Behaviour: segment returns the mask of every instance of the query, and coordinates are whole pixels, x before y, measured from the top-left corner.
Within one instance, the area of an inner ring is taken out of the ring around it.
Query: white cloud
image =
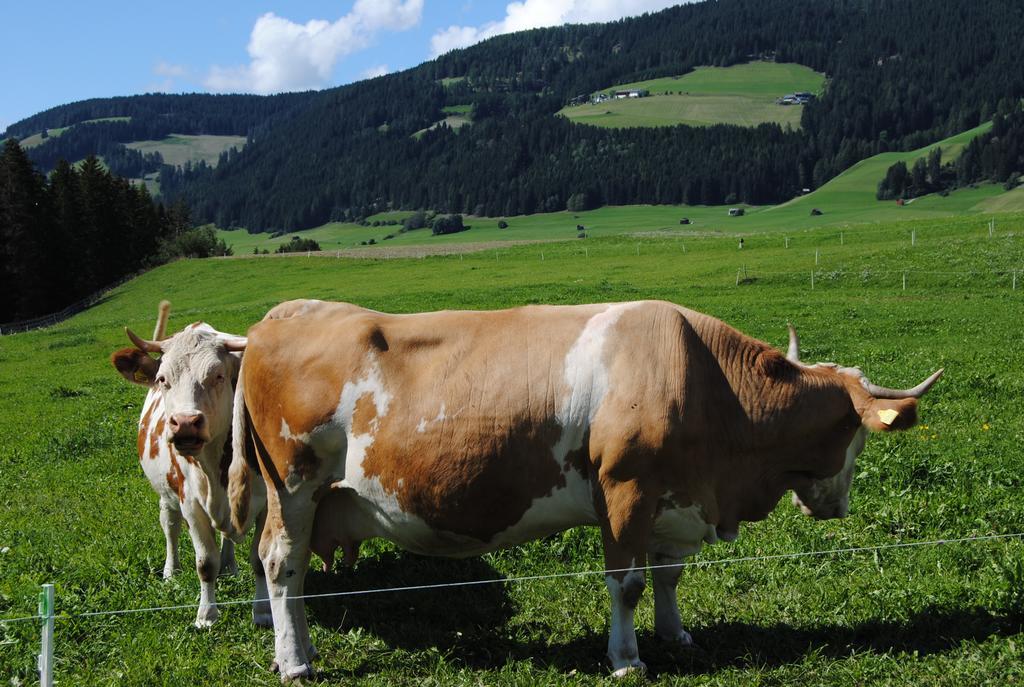
[[[387,64],[382,64],[365,69],[361,74],[361,79],[371,79],[388,74],[391,71]]]
[[[168,62],[162,60],[153,67],[153,74],[170,78],[176,78],[184,76],[187,72],[187,68],[182,65],[168,63]]]
[[[451,50],[468,46],[497,35],[534,28],[553,26],[572,23],[606,22],[621,18],[660,10],[670,6],[693,0],[523,0],[507,4],[505,18],[476,27],[468,26],[452,26],[436,32],[431,38],[431,55],[435,57]]]
[[[151,93],[171,93],[179,90],[177,86],[177,79],[189,78],[189,69],[182,65],[170,63],[161,60],[153,66],[152,70],[153,76],[159,77],[145,86],[144,92]]]
[[[247,50],[251,59],[248,65],[232,67],[212,66],[204,82],[205,87],[216,92],[235,91],[270,93],[319,88],[327,85],[338,60],[370,45],[378,32],[407,30],[418,24],[422,14],[423,0],[357,0],[350,12],[334,22],[318,19],[299,24],[269,12],[258,18],[252,30]]]

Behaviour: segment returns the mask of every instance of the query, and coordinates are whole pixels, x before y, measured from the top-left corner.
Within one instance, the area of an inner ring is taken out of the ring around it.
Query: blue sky
[[[453,48],[463,47],[500,33],[572,22],[606,21],[666,7],[681,0],[296,0],[181,0],[171,3],[57,0],[41,5],[8,2],[4,8],[0,59],[3,97],[0,101],[0,132],[15,121],[54,106],[87,98],[155,92],[249,92],[266,93],[329,87],[413,66]]]

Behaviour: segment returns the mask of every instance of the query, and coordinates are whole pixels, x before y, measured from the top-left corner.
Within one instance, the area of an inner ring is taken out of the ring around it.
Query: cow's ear
[[[888,431],[905,430],[915,425],[917,421],[917,399],[912,398],[904,399],[873,399],[861,414],[863,424],[871,431]]]
[[[111,362],[117,371],[127,380],[133,383],[145,386],[152,386],[159,370],[160,362],[144,352],[136,348],[123,348],[111,354]]]

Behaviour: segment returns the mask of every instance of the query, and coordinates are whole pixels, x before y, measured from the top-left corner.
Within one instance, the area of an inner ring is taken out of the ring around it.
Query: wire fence
[[[917,286],[921,277],[946,278],[945,287],[1006,285],[1011,290],[1024,289],[1024,264],[1011,264],[1021,258],[1008,255],[1004,265],[988,270],[935,270],[911,268],[862,268],[821,264],[832,257],[828,242],[844,247],[877,236],[902,239],[910,247],[941,240],[1013,240],[1018,236],[1016,231],[997,232],[993,219],[982,226],[960,230],[861,225],[814,227],[792,232],[770,231],[729,234],[714,232],[649,231],[605,237],[619,241],[591,245],[587,242],[562,239],[507,241],[478,244],[447,244],[435,246],[402,246],[390,252],[358,249],[343,249],[306,253],[306,257],[387,261],[395,259],[434,258],[463,261],[467,258],[491,260],[497,263],[526,259],[546,260],[571,258],[646,257],[653,253],[665,254],[664,246],[639,243],[636,238],[657,238],[677,244],[680,255],[695,258],[694,242],[738,243],[741,238],[746,239],[744,249],[737,248],[738,258],[765,247],[784,248],[796,252],[814,249],[814,268],[802,271],[767,271],[741,262],[735,270],[718,268],[708,272],[687,277],[704,279],[711,285],[747,286],[784,280],[814,288],[831,283],[855,281],[862,285],[877,285],[880,280],[891,279],[902,291]],[[20,333],[57,324],[95,305],[113,289],[143,274],[145,270],[129,275],[60,311],[28,320],[0,324],[0,335]],[[246,306],[237,308],[218,308],[220,312],[250,309]],[[182,314],[205,312],[198,309],[177,311]],[[303,255],[294,253],[277,256],[294,258]],[[811,253],[800,253],[809,262]],[[236,258],[258,257],[240,255]]]
[[[744,563],[856,554],[881,551],[990,541],[1024,539],[1024,532],[1005,534],[981,535],[910,542],[901,542],[868,546],[847,547],[812,551],[747,556],[644,566],[646,570],[694,568],[703,568]],[[602,575],[630,572],[636,568],[612,568],[465,581],[330,592],[289,597],[293,600],[307,600],[468,587],[476,587],[485,585],[519,583]],[[82,618],[124,615],[200,608],[200,603],[93,611],[55,615],[56,620],[64,621]],[[44,620],[42,613],[28,616],[0,619],[0,625]],[[237,599],[217,602],[217,606],[250,605],[262,599]]]
[[[127,275],[107,286],[57,312],[29,319],[0,324],[0,336],[26,332],[55,325],[73,316],[82,312],[103,300],[110,291],[132,280],[149,270],[141,270]]]

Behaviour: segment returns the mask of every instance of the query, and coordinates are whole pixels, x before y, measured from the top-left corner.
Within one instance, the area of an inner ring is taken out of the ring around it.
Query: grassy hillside
[[[559,113],[576,122],[609,127],[691,125],[696,126],[722,123],[749,126],[772,122],[799,128],[801,106],[780,106],[774,102],[784,94],[798,91],[821,92],[825,76],[801,65],[766,62],[753,62],[726,68],[700,67],[685,75],[617,85],[599,92],[635,89],[647,89],[652,95],[646,98],[610,100],[596,104],[587,104],[563,108]]]
[[[944,161],[954,160],[966,143],[992,126],[988,123],[918,150],[881,154],[860,162],[815,191],[778,206],[745,207],[744,217],[729,217],[725,206],[611,206],[579,213],[560,212],[505,218],[510,227],[498,229],[498,218],[467,217],[470,231],[446,236],[431,236],[428,229],[399,234],[399,226],[366,227],[348,223],[335,223],[293,234],[317,240],[324,250],[352,249],[371,239],[381,246],[404,246],[496,241],[575,239],[577,224],[583,224],[591,238],[639,232],[671,232],[685,235],[712,232],[743,233],[772,232],[796,232],[819,227],[993,213],[1024,212],[1024,189],[1005,192],[1000,184],[981,184],[974,188],[959,189],[944,197],[932,193],[901,207],[893,201],[876,201],[875,188],[890,166],[901,159],[910,167],[916,159],[926,156],[934,147],[942,148]],[[292,235],[271,239],[268,234],[249,234],[243,231],[222,231],[219,235],[240,254],[252,252],[255,247],[272,251]],[[370,220],[403,219],[407,211],[372,216]],[[684,216],[692,221],[690,225],[678,224]],[[824,214],[812,217],[814,207]]]
[[[216,165],[220,154],[232,147],[242,149],[246,142],[246,136],[196,135],[173,134],[159,141],[138,141],[126,143],[126,147],[138,150],[144,153],[159,152],[163,157],[165,164],[181,166],[190,161],[194,163],[202,160],[211,165]]]
[[[72,126],[64,127],[51,128],[47,130],[48,137],[59,137],[75,126],[86,124],[101,122],[124,121],[130,120],[130,117],[106,117],[86,120]],[[31,148],[42,144],[46,139],[42,137],[40,133],[36,133],[19,141],[23,148]]]
[[[454,114],[450,114],[443,119],[436,122],[430,126],[412,133],[412,137],[417,139],[423,136],[428,131],[441,126],[446,126],[454,130],[472,123],[471,117],[456,110]]]
[[[993,239],[976,217],[850,228],[806,231],[785,247],[779,235],[751,236],[740,253],[732,237],[609,238],[450,257],[384,261],[307,258],[182,261],[159,268],[112,292],[104,303],[52,329],[0,340],[0,618],[32,614],[39,583],[57,584],[57,675],[61,685],[240,684],[277,685],[280,679],[266,670],[272,658],[273,634],[252,627],[245,606],[228,606],[212,631],[191,628],[192,608],[114,617],[71,617],[92,611],[195,603],[197,586],[189,544],[182,542],[182,575],[168,584],[158,579],[164,552],[156,499],[136,466],[134,429],[144,392],[120,379],[106,360],[111,351],[126,344],[122,326],[149,332],[160,298],[172,300],[172,332],[201,317],[225,331],[242,332],[274,303],[293,296],[343,299],[391,312],[663,297],[716,315],[756,337],[783,345],[787,320],[800,328],[804,358],[860,365],[875,382],[912,385],[938,366],[948,374],[921,404],[921,426],[905,434],[872,437],[858,465],[849,519],[814,523],[784,501],[767,522],[744,526],[739,541],[708,548],[701,561],[1024,531],[1020,468],[1023,351],[1017,345],[1024,284],[1011,291],[1011,269],[1024,270],[1024,218],[1002,220]],[[684,621],[700,648],[676,651],[653,638],[650,589],[637,612],[641,652],[655,685],[902,684],[1007,684],[1021,679],[1024,662],[1022,543],[1005,541],[742,563],[685,571],[679,593]],[[613,681],[603,664],[609,602],[599,575],[437,592],[410,592],[309,602],[310,626],[328,683],[361,684],[640,685],[644,680]],[[366,545],[355,569],[309,574],[306,593],[601,569],[599,534],[582,529],[479,559],[444,561],[403,554],[384,544]],[[31,683],[38,646],[37,624],[0,625],[0,678],[13,684]],[[220,599],[246,599],[253,582],[243,555],[241,577],[221,580]]]
[[[926,157],[933,148],[941,148],[944,162],[955,159],[966,144],[975,137],[988,131],[992,127],[989,122],[915,151],[883,153],[859,162],[814,192],[773,208],[763,209],[765,222],[777,221],[775,215],[786,217],[809,214],[811,208],[818,207],[828,215],[846,222],[881,221],[906,217],[923,217],[967,213],[984,212],[986,207],[978,204],[985,200],[1004,193],[1001,186],[993,184],[980,185],[976,188],[959,189],[945,197],[934,194],[916,199],[901,208],[893,201],[876,201],[875,196],[878,183],[885,175],[888,168],[900,160],[910,167],[917,158]],[[816,221],[830,221],[823,216]]]

